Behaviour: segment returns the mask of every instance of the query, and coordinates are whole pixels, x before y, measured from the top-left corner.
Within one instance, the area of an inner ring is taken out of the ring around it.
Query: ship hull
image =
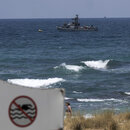
[[[98,28],[76,28],[78,29],[74,28],[68,28],[58,27],[56,28],[60,31],[98,31]]]

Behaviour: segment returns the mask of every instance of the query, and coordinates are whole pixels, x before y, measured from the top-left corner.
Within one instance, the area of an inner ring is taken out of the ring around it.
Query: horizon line
[[[47,18],[42,18],[38,17],[40,18],[0,18],[0,20],[4,20],[15,19],[70,19],[74,17],[66,17],[68,18],[63,17],[51,18],[47,17],[49,18],[45,17]],[[78,17],[81,19],[111,19],[118,18],[116,19],[120,18],[124,18],[124,19],[126,18],[130,18],[130,17],[109,17],[103,16],[105,17]]]

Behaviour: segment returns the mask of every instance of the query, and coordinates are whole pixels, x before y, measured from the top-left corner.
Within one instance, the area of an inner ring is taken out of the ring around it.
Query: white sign
[[[0,129],[7,130],[22,130],[20,129],[27,130],[61,130],[63,129],[64,105],[64,91],[65,90],[56,88],[54,89],[46,89],[32,88],[28,88],[20,86],[10,84],[4,81],[0,81]]]

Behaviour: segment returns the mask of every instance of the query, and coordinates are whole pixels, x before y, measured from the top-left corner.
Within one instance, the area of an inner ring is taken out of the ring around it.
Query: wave
[[[73,91],[73,93],[78,94],[78,93],[82,93],[83,92]]]
[[[93,61],[95,60],[89,61],[81,61],[81,63],[85,64],[85,66],[79,65],[68,65],[65,63],[63,63],[58,66],[54,67],[54,69],[58,69],[58,71],[60,70],[64,71],[62,70],[69,70],[69,72],[80,72],[82,70],[86,70],[87,67],[97,70],[104,71],[104,72],[117,73],[117,74],[120,73],[129,73],[130,71],[130,63],[128,62],[120,61],[116,60],[112,60],[108,59],[109,60],[99,60],[95,61],[97,60]]]
[[[59,82],[64,82],[65,80],[61,78],[55,78],[41,79],[29,79],[25,78],[27,79],[8,79],[8,82],[13,84],[20,85],[27,87],[35,87],[33,88],[45,87],[49,86],[53,84],[55,84]]]
[[[130,92],[125,92],[126,95],[130,95]]]
[[[67,65],[66,63],[62,63],[61,65],[54,67],[54,69],[61,68],[61,67],[71,71],[78,72],[82,70],[83,69],[85,68],[83,66],[73,65]]]
[[[77,101],[82,102],[103,102],[108,101],[121,102],[125,102],[125,101],[118,99],[111,98],[109,99],[77,99]]]
[[[89,61],[81,61],[81,63],[83,63],[88,67],[93,69],[107,72],[119,74],[128,73],[130,72],[130,63],[128,62],[123,61],[111,60],[107,59],[109,60],[103,60],[105,61],[101,60],[93,61],[95,60]]]
[[[110,60],[104,60],[106,61],[99,60],[97,61],[84,61],[80,62],[83,63],[87,66],[91,68],[98,69],[107,69],[107,66]]]
[[[66,97],[63,99],[68,100],[74,99],[72,98]]]

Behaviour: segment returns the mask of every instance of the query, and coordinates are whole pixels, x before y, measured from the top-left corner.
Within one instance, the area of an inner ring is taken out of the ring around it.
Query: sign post
[[[0,116],[1,114],[0,123],[0,127],[1,129],[10,130],[21,130],[21,128],[24,130],[61,130],[63,129],[64,109],[64,91],[65,90],[56,88],[54,89],[46,89],[32,88],[28,88],[11,84],[8,83],[4,81],[0,81],[0,104],[1,102],[0,109]]]

